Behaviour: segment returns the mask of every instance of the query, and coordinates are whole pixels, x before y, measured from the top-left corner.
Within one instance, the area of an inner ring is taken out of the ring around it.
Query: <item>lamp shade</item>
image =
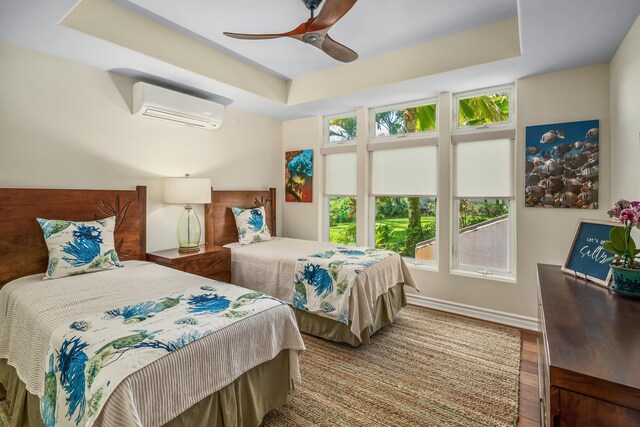
[[[163,181],[163,202],[170,204],[206,204],[211,203],[211,180],[207,178],[180,177],[178,178],[165,178]]]

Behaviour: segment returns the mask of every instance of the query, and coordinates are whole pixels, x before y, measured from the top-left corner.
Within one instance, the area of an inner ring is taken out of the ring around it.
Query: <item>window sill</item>
[[[438,272],[439,270],[438,265],[435,263],[428,263],[424,262],[416,261],[412,259],[406,260],[408,259],[403,258],[406,264],[409,268],[410,270],[413,269],[424,271],[434,272]]]
[[[493,123],[484,125],[474,126],[456,127],[452,130],[452,134],[460,134],[482,132],[488,131],[509,130],[515,130],[516,126],[514,121],[508,121],[510,122]]]
[[[356,145],[357,143],[357,139],[351,139],[353,140],[333,141],[332,142],[326,141],[323,143],[324,147],[332,147],[343,146]]]
[[[506,273],[494,273],[486,275],[475,271],[459,269],[453,269],[449,272],[454,275],[477,278],[515,284],[516,283],[516,277],[510,274]]]
[[[437,138],[440,132],[436,129],[437,130],[430,130],[419,132],[413,132],[400,134],[373,136],[376,134],[372,134],[369,141],[372,142],[384,142],[402,140],[422,139],[426,139]]]

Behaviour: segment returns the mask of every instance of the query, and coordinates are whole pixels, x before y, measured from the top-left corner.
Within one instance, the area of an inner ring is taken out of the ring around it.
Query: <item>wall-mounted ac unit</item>
[[[223,121],[224,106],[214,102],[170,90],[142,82],[138,82],[133,85],[133,92],[132,113],[171,122],[212,130],[220,129]]]

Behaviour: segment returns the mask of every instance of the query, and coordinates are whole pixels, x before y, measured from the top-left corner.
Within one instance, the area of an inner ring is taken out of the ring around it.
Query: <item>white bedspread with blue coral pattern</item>
[[[352,289],[357,278],[365,269],[394,254],[394,252],[373,248],[349,247],[337,247],[337,248],[314,254],[298,259],[295,270],[294,280],[295,284],[292,301],[293,307],[336,320],[349,325],[349,302]]]
[[[242,319],[284,303],[261,293],[222,283],[216,283],[180,293],[111,309],[102,313],[80,318],[55,330],[49,346],[48,369],[45,376],[45,391],[41,401],[41,413],[46,426],[65,426],[92,425],[110,394],[122,380],[134,372],[162,357],[198,339],[211,334]]]

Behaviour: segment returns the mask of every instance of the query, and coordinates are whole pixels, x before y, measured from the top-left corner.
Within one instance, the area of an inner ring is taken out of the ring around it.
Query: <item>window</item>
[[[437,105],[435,101],[424,101],[416,103],[383,107],[372,110],[372,119],[373,125],[372,138],[383,138],[397,136],[417,135],[426,132],[436,131],[437,127]]]
[[[380,196],[375,198],[375,247],[395,251],[406,257],[421,261],[436,263],[436,199],[429,197],[402,197]]]
[[[492,272],[510,272],[509,253],[511,249],[509,243],[510,224],[509,199],[457,199],[456,210],[458,214],[457,253],[457,260],[458,266],[479,270],[480,273],[485,274]]]
[[[352,245],[356,245],[356,208],[357,176],[356,171],[357,157],[355,152],[325,154],[325,201],[327,222],[325,228],[328,242]]]
[[[455,109],[456,129],[470,129],[490,127],[497,125],[510,125],[513,123],[512,116],[512,104],[511,87],[501,87],[503,88],[487,89],[455,95]]]
[[[455,147],[455,186],[453,211],[455,216],[453,242],[454,268],[472,271],[485,275],[511,275],[514,261],[513,252],[513,242],[514,226],[512,218],[513,204],[513,141],[508,139],[457,143]]]
[[[345,114],[337,116],[325,117],[325,130],[326,140],[330,144],[339,144],[351,141],[355,141],[357,138],[357,118],[355,113],[350,114]]]
[[[419,261],[436,263],[436,242],[437,146],[420,146],[415,147],[372,151],[372,202],[375,214],[372,222],[371,239],[376,247],[396,251],[406,257]]]
[[[329,210],[329,242],[333,243],[351,245],[356,245],[356,198],[352,196],[328,196]]]

